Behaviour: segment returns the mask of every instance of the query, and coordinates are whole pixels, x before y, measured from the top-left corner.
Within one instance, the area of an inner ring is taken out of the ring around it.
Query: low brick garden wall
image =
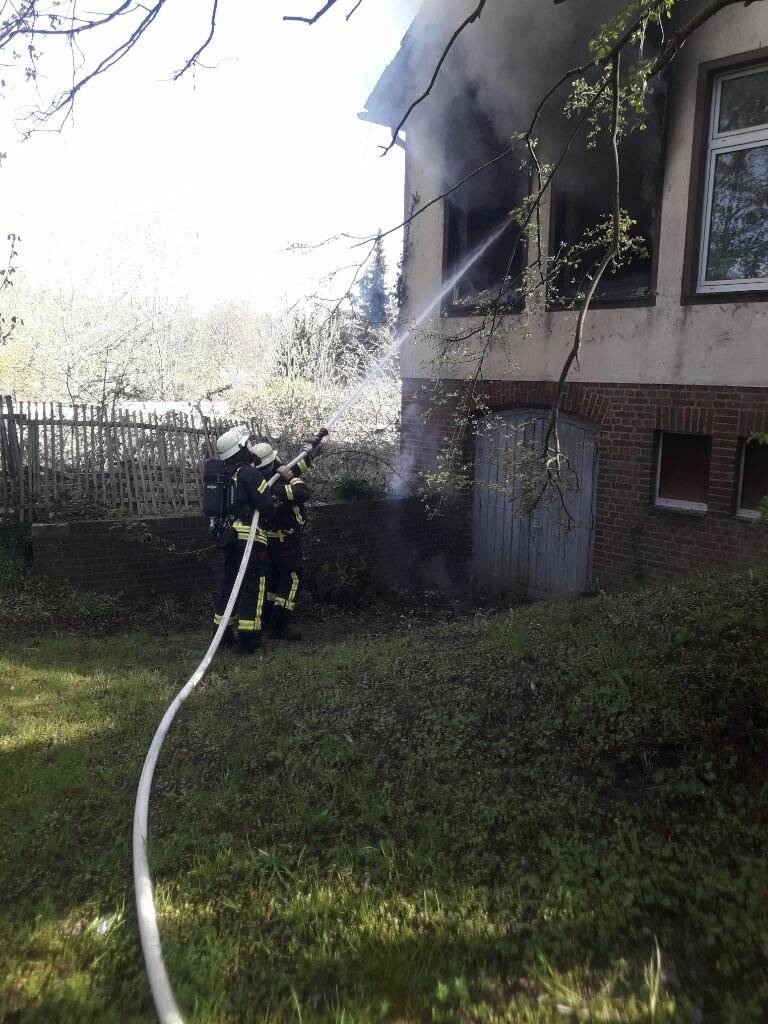
[[[80,521],[60,524],[33,524],[32,540],[35,571],[44,577],[86,590],[123,594],[127,597],[144,598],[150,595],[183,595],[215,587],[220,572],[221,556],[213,544],[205,521],[200,515],[156,519]],[[434,582],[437,575],[444,575],[442,552],[447,547],[444,528],[436,520],[428,520],[418,499],[390,499],[310,506],[304,546],[309,581],[319,567],[328,562],[367,574],[376,588],[388,588]]]

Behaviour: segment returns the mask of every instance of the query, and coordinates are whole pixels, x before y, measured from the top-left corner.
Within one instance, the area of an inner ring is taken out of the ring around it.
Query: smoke
[[[444,145],[448,126],[454,138],[504,143],[527,126],[542,96],[558,77],[588,56],[588,44],[601,24],[626,7],[626,0],[574,0],[560,7],[544,0],[489,0],[480,20],[466,29],[446,59],[432,95],[418,114],[419,128],[434,126],[438,132],[424,146],[440,164],[440,178],[450,184],[454,175],[464,169],[467,160],[462,148]],[[404,43],[408,50],[409,88],[415,95],[426,82],[455,28],[475,8],[475,0],[427,0]]]
[[[409,496],[413,491],[417,481],[417,448],[425,443],[426,426],[423,419],[423,410],[415,403],[408,402],[404,407],[401,428],[402,441],[394,472],[389,482],[388,491],[391,496],[401,498]]]

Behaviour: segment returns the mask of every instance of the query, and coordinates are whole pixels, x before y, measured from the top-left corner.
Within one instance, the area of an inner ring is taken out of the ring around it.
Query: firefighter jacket
[[[272,486],[272,498],[274,510],[266,525],[270,560],[278,567],[299,569],[302,563],[301,530],[306,522],[305,506],[310,497],[310,489],[298,474],[288,484],[281,479]],[[308,454],[301,458],[294,469],[297,474],[307,471],[313,461]]]
[[[310,497],[310,490],[301,478],[295,476],[290,483],[280,480],[272,486],[272,497],[273,511],[267,522],[267,529],[270,539],[276,539],[282,542],[285,538],[298,534],[306,522],[305,513],[305,506]]]
[[[263,473],[254,466],[246,464],[238,468],[233,475],[234,491],[230,513],[235,517],[232,525],[240,541],[247,540],[253,515],[258,512],[260,520],[255,542],[263,545],[267,545],[267,535],[263,525],[272,513],[274,508],[269,486]]]

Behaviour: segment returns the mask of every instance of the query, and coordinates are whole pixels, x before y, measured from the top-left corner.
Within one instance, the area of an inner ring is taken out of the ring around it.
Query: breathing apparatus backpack
[[[234,485],[234,481],[221,458],[214,457],[204,460],[202,471],[201,512],[208,520],[210,529],[220,547],[226,547],[236,535],[232,529],[233,514],[231,515]]]

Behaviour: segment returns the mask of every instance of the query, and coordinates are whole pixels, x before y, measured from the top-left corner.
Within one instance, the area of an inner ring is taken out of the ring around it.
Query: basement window
[[[479,314],[498,304],[506,312],[520,308],[522,297],[522,274],[527,262],[527,247],[518,227],[509,222],[509,214],[518,207],[528,194],[529,182],[528,173],[521,169],[520,151],[512,153],[476,174],[445,200],[444,282],[448,284],[475,253],[481,253],[455,282],[445,300],[445,311],[450,315]],[[451,109],[450,125],[446,137],[446,160],[447,174],[451,184],[504,151],[510,142],[499,138],[490,119],[482,112],[471,87]],[[491,236],[506,224],[507,226],[496,240],[480,252]]]
[[[768,289],[768,64],[719,75],[714,80],[708,129],[703,211],[698,272],[698,292],[705,293],[751,291]]]
[[[741,448],[737,510],[738,517],[757,520],[761,517],[760,504],[768,495],[768,445],[755,440],[744,439]]]
[[[661,88],[650,100],[646,129],[636,129],[621,142],[619,152],[620,190],[621,206],[634,222],[632,237],[636,239],[635,249],[618,268],[609,268],[602,277],[594,296],[594,302],[631,304],[653,299],[653,267],[658,228],[660,177],[663,161],[662,145],[666,98]],[[602,225],[606,225],[611,215],[614,182],[613,161],[608,140],[603,133],[592,147],[582,134],[573,144],[554,180],[550,240],[550,257],[565,256],[573,246],[580,246]],[[550,293],[550,302],[555,306],[569,306],[583,297],[605,252],[605,246],[574,253],[568,262],[555,274]]]
[[[656,481],[655,507],[702,513],[707,511],[711,451],[712,439],[708,436],[665,432],[659,435]]]

